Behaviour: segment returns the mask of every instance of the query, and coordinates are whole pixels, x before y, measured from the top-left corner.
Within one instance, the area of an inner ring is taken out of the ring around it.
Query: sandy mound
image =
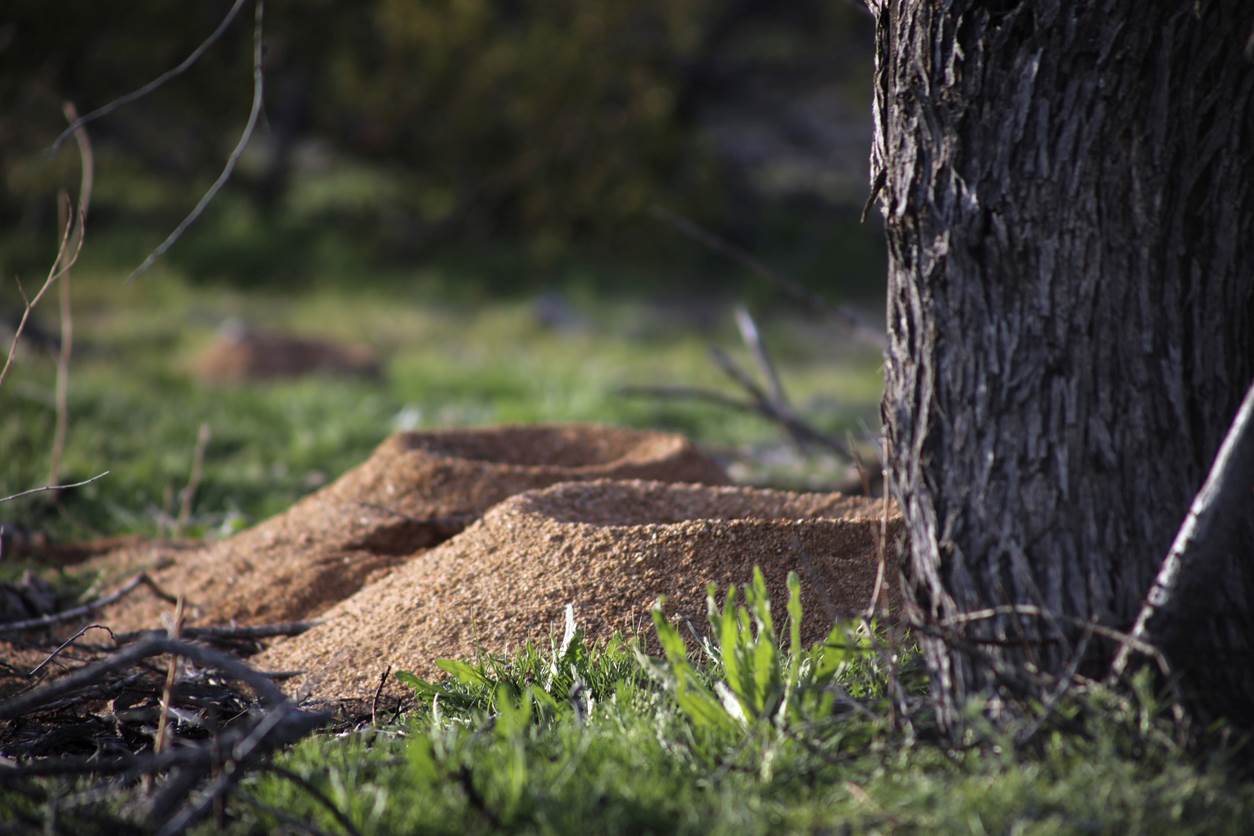
[[[316,373],[374,376],[380,372],[379,361],[373,350],[363,345],[342,345],[326,340],[251,329],[235,320],[224,325],[215,341],[205,348],[193,363],[193,370],[200,378],[215,382],[233,382],[287,378]]]
[[[386,666],[430,676],[435,658],[471,656],[477,646],[500,653],[530,640],[542,642],[562,627],[565,604],[574,603],[578,625],[594,640],[647,625],[649,608],[659,595],[668,595],[668,610],[704,628],[706,583],[744,583],[751,578],[753,564],[762,566],[777,612],[784,612],[787,572],[795,569],[802,579],[806,640],[821,639],[837,616],[866,607],[873,587],[882,501],[834,494],[800,494],[754,489],[616,481],[561,485],[517,496],[497,506],[464,533],[388,574],[325,613],[323,624],[302,635],[277,643],[254,660],[263,669],[308,672],[292,686],[326,700],[369,698]],[[900,529],[900,518],[894,510],[889,535]]]
[[[310,618],[360,588],[371,576],[459,532],[490,507],[514,494],[560,482],[611,477],[687,482],[725,483],[724,471],[681,435],[589,425],[493,428],[402,433],[387,439],[364,463],[280,515],[227,540],[190,551],[159,548],[102,558],[84,565],[99,570],[151,568],[155,581],[171,594],[186,594],[192,623],[258,623]],[[106,621],[112,628],[127,630],[158,626],[169,606],[142,592],[107,611]]]

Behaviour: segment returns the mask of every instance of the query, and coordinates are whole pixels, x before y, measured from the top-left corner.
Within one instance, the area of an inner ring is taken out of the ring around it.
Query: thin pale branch
[[[209,423],[202,423],[198,430],[193,456],[192,466],[187,484],[181,492],[181,504],[176,523],[176,531],[181,533],[186,529],[191,517],[196,492],[202,478],[206,450],[212,436]]]
[[[748,252],[689,219],[667,208],[658,206],[650,210],[653,216],[666,223],[688,238],[731,260],[792,296],[796,301],[810,309],[823,313],[842,322],[849,330],[851,334],[870,345],[882,350],[887,349],[887,338],[882,329],[875,326],[857,312],[847,307],[834,305],[790,278],[771,268]]]
[[[238,142],[231,152],[221,173],[189,213],[175,228],[161,244],[157,246],[128,277],[127,282],[132,281],[145,272],[170,248],[199,217],[229,179],[252,136],[260,114],[263,100],[263,22],[264,0],[256,0],[254,31],[253,71],[254,93],[250,111],[245,126]]]
[[[788,406],[789,400],[775,365],[767,350],[757,325],[747,308],[738,305],[733,314],[742,340],[750,351],[767,381],[770,387],[772,399],[779,405]]]
[[[1179,591],[1186,571],[1205,572],[1205,564],[1215,564],[1225,552],[1226,528],[1249,514],[1251,491],[1254,487],[1254,382],[1252,382],[1216,456],[1204,484],[1198,492],[1148,593],[1131,632],[1122,643],[1111,667],[1109,677],[1114,680],[1123,675],[1129,661],[1130,652],[1154,639],[1152,622],[1158,614],[1180,606]]]
[[[760,386],[724,352],[713,345],[710,349],[711,358],[727,377],[742,387],[757,406],[761,413],[780,424],[800,444],[811,443],[825,447],[846,459],[853,459],[853,453],[841,441],[816,430],[785,405],[774,402]]]
[[[243,6],[246,0],[236,0],[216,29],[179,64],[137,89],[113,100],[81,117],[76,118],[57,138],[50,147],[49,153],[55,153],[68,137],[88,124],[113,112],[155,91],[172,79],[180,75],[196,63],[199,59],[220,37],[229,26]]]
[[[11,368],[19,342],[34,308],[52,285],[72,268],[77,261],[85,238],[85,224],[94,182],[94,159],[90,143],[85,132],[80,128],[73,131],[79,151],[80,161],[80,186],[77,212],[71,218],[68,207],[69,199],[63,191],[59,197],[59,216],[64,218],[61,236],[55,258],[43,283],[33,298],[28,298],[18,282],[25,306],[22,315],[12,337],[4,365],[0,370],[0,386],[2,386]],[[67,103],[64,108],[67,119],[72,119],[75,112],[72,104]]]
[[[58,491],[82,487],[109,475],[110,471],[106,470],[88,479],[73,483],[63,484],[51,484],[26,490],[4,497],[0,497],[0,504],[31,495],[52,491]]]

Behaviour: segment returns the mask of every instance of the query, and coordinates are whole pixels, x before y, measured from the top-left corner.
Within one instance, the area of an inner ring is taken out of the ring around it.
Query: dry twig
[[[208,423],[202,423],[198,430],[191,470],[187,484],[181,492],[181,504],[176,523],[176,532],[180,533],[185,530],[190,520],[196,491],[202,478],[205,454],[212,435]]]
[[[94,629],[106,630],[116,641],[116,637],[111,629],[104,625],[95,623],[86,625],[80,629],[70,637],[64,641],[33,669],[28,674],[29,677],[34,677],[46,666],[62,652],[88,631]]]
[[[183,234],[201,215],[230,177],[253,133],[260,113],[263,99],[263,22],[264,0],[256,0],[255,9],[253,62],[254,93],[249,115],[239,140],[231,152],[221,173],[189,213],[175,228],[144,260],[128,277],[127,282],[132,281],[151,267]]]
[[[70,125],[57,138],[50,147],[49,153],[55,153],[66,138],[80,130],[88,124],[117,110],[153,92],[194,65],[213,43],[219,38],[234,19],[246,0],[236,0],[228,13],[206,40],[199,45],[179,64],[137,89],[117,98],[81,117],[73,119]]]
[[[808,309],[822,312],[840,321],[860,340],[881,350],[887,349],[887,339],[882,329],[871,324],[859,313],[847,307],[834,305],[791,279],[777,272],[743,249],[672,210],[662,207],[655,207],[650,211],[654,217],[666,223],[690,239],[732,260],[756,275],[783,290]]]
[[[86,486],[108,475],[111,472],[107,470],[87,479],[75,483],[61,484],[51,484],[26,490],[4,497],[0,497],[0,504],[28,496],[45,492],[66,490]]]
[[[59,482],[61,466],[68,429],[68,402],[69,368],[73,343],[73,323],[71,307],[70,265],[66,265],[59,283],[60,320],[60,339],[56,383],[56,421],[50,461],[49,485]],[[76,231],[77,239],[72,247],[76,252],[81,249],[84,232],[83,224],[90,206],[94,180],[94,157],[89,139],[85,130],[80,126],[73,131],[80,157],[80,180],[78,209],[79,223]],[[77,111],[72,103],[66,102],[63,107],[65,118],[73,125],[77,120]],[[61,202],[60,228],[68,228],[70,224],[67,203]]]

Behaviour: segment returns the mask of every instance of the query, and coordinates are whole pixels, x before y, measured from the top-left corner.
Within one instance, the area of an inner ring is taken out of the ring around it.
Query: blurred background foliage
[[[824,0],[423,0],[270,0],[266,7],[266,96],[262,122],[227,192],[168,256],[174,266],[193,278],[278,283],[332,271],[456,260],[462,275],[500,289],[535,287],[561,273],[604,286],[636,285],[647,275],[663,286],[726,284],[732,271],[649,215],[651,207],[666,206],[715,229],[815,286],[870,293],[881,280],[881,244],[856,218],[866,194],[871,56],[871,20],[854,4]],[[70,99],[85,113],[176,65],[219,23],[230,3],[70,0],[53,8],[42,0],[7,0],[0,14],[0,216],[4,275],[29,275],[46,265],[55,225],[54,189],[77,179],[73,148],[50,158],[45,149],[64,126],[60,104]],[[154,94],[93,124],[97,179],[87,257],[128,272],[192,205],[220,169],[245,120],[251,94],[251,3],[194,68]],[[570,265],[590,259],[632,269],[577,271]]]

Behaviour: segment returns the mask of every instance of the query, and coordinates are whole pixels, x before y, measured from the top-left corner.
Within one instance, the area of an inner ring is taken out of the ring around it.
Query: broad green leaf
[[[460,660],[448,659],[438,659],[435,664],[439,668],[452,676],[460,683],[467,686],[481,686],[490,684],[488,679],[474,667]]]

